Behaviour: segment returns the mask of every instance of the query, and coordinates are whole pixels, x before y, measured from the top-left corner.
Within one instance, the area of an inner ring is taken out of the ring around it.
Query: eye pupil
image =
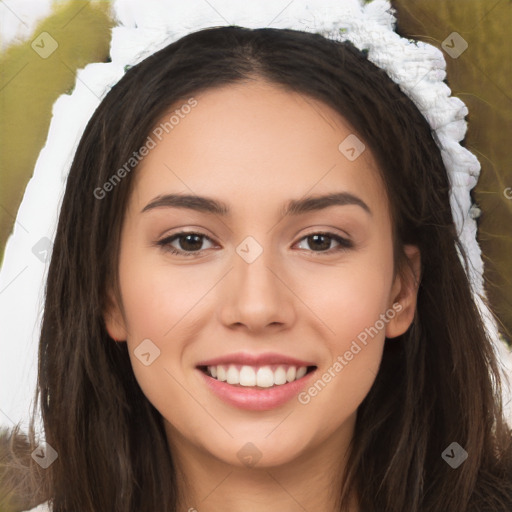
[[[184,250],[189,251],[200,250],[202,243],[202,236],[197,234],[188,234],[180,237],[180,247]],[[189,239],[193,239],[195,240],[189,244]],[[182,240],[186,240],[185,244]]]
[[[313,249],[315,246],[315,242],[317,242],[322,238],[324,239],[324,243],[319,245],[316,245],[316,248],[320,250],[328,250],[330,247],[330,237],[326,235],[320,234],[315,234],[308,237],[308,245],[311,240],[313,240]]]

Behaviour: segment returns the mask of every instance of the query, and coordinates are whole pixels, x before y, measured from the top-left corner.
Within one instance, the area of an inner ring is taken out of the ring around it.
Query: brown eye
[[[160,246],[166,251],[175,254],[186,256],[195,256],[205,250],[202,246],[205,239],[211,242],[211,239],[204,234],[192,232],[181,232],[165,238],[157,243]],[[177,241],[178,248],[172,244]]]
[[[349,249],[353,247],[353,243],[349,240],[332,233],[325,233],[322,232],[318,233],[312,233],[301,239],[306,241],[308,248],[313,252],[318,252],[322,253],[327,252],[332,252]],[[333,241],[338,244],[338,248],[332,248],[331,245]]]

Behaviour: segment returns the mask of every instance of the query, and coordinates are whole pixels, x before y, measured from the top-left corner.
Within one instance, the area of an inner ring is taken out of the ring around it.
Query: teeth
[[[279,385],[285,384],[287,382],[285,369],[283,367],[279,367],[275,370],[274,375],[274,384]]]
[[[234,366],[230,366],[226,374],[226,380],[228,384],[238,384],[240,381],[240,375],[238,371]]]
[[[282,385],[302,378],[307,372],[307,367],[283,366],[274,367],[274,371],[270,366],[254,367],[246,365],[239,367],[232,365],[227,366],[218,365],[216,366],[208,366],[207,371],[210,376],[220,381],[225,381],[229,384],[247,387],[252,387],[257,386],[263,388]]]
[[[223,366],[217,366],[216,369],[217,377],[216,375],[217,380],[222,381],[226,381],[226,372]],[[213,378],[213,374],[210,370],[210,374],[212,375]],[[211,368],[213,367],[208,367]]]
[[[297,380],[303,377],[307,372],[307,368],[305,367],[299,367],[296,374],[296,378]]]
[[[240,371],[239,376],[239,381],[240,385],[245,386],[255,386],[257,381],[256,373],[252,367],[248,366],[243,366]]]
[[[256,382],[258,387],[270,387],[274,385],[274,375],[272,370],[268,367],[262,367],[258,369],[256,376]]]

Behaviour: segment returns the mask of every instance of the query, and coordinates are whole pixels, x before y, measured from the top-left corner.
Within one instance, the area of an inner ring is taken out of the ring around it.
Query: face
[[[119,276],[122,304],[115,303],[104,315],[111,338],[127,342],[135,376],[148,399],[163,416],[171,448],[180,446],[231,465],[241,466],[247,456],[258,456],[260,468],[289,463],[323,447],[340,445],[352,436],[357,409],[372,386],[379,367],[386,338],[405,333],[413,318],[416,296],[413,281],[394,273],[391,221],[385,191],[372,155],[340,115],[321,102],[257,81],[211,90],[196,96],[197,105],[166,133],[153,138],[156,143],[136,170],[133,192],[125,216],[121,237]],[[404,248],[415,269],[419,267],[419,254],[413,246]],[[338,194],[319,202],[310,200],[331,194]],[[207,199],[186,199],[182,196],[196,196]]]

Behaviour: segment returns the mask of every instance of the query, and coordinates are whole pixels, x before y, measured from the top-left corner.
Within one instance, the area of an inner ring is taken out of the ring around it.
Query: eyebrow
[[[321,195],[311,196],[300,199],[288,201],[281,210],[281,216],[293,216],[302,214],[308,212],[321,210],[333,206],[355,205],[360,206],[368,215],[373,215],[371,210],[367,204],[361,199],[353,194],[346,192],[340,192]],[[225,203],[215,199],[202,196],[179,194],[167,194],[157,196],[142,209],[141,213],[158,208],[184,208],[215,215],[226,216],[231,214],[229,206]]]

